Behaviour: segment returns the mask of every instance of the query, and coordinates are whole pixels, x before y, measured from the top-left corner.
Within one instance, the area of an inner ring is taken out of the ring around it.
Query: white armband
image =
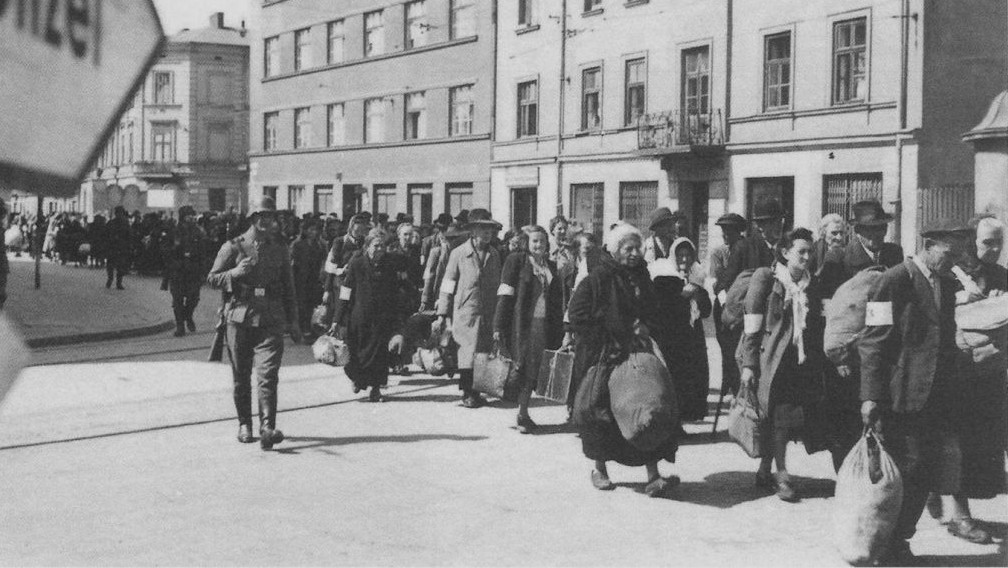
[[[442,282],[440,289],[440,293],[449,295],[454,294],[456,285],[456,281],[452,279],[445,278]]]
[[[515,288],[505,283],[501,283],[497,291],[497,296],[515,296]]]
[[[867,302],[865,314],[865,326],[880,326],[893,325],[893,317],[892,302]]]
[[[351,299],[352,291],[351,287],[344,286],[340,286],[339,299],[343,301],[348,301]]]
[[[324,271],[329,274],[337,275],[341,274],[338,266],[327,259],[324,266]]]
[[[744,334],[754,334],[758,332],[762,329],[764,320],[764,314],[744,314]]]

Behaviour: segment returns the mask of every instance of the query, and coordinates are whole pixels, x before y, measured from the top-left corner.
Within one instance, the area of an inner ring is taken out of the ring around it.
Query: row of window
[[[538,21],[537,17],[538,11],[538,0],[518,0],[518,27],[528,27],[536,25]],[[602,9],[603,0],[583,0],[583,12],[588,13]],[[638,0],[634,1],[620,0],[623,5],[627,7],[631,7],[648,3],[648,0]]]
[[[346,19],[338,19],[325,23],[326,59],[324,63],[313,61],[313,28],[305,28],[294,31],[294,72],[301,72],[323,64],[328,65],[338,64],[347,61],[346,36],[345,30],[347,23]],[[403,18],[402,36],[404,50],[414,49],[429,44],[428,32],[432,27],[429,21],[426,2],[422,0],[415,0],[402,4]],[[386,8],[365,13],[363,17],[363,39],[362,52],[364,57],[372,57],[387,53],[386,11],[397,8]],[[476,15],[475,0],[450,0],[449,5],[449,40],[476,35]],[[264,78],[281,74],[281,63],[280,36],[272,36],[264,40]]]
[[[313,107],[295,108],[293,114],[293,147],[299,149],[323,146],[335,147],[354,143],[347,140],[347,115],[345,103],[332,103],[324,107],[326,118],[324,138],[321,143],[316,142],[313,130],[312,113]],[[448,115],[450,136],[472,135],[475,104],[472,85],[463,85],[449,89]],[[392,98],[378,97],[365,100],[363,107],[363,143],[370,144],[392,141],[387,129],[393,107]],[[428,108],[426,91],[405,93],[402,117],[402,135],[404,140],[418,140],[428,138]],[[275,111],[264,113],[264,151],[275,151],[279,149],[280,112]]]
[[[619,218],[639,227],[646,227],[649,216],[658,207],[658,181],[626,181],[619,183]],[[604,184],[600,182],[570,184],[570,217],[595,234],[600,236],[604,230]],[[536,223],[538,218],[538,187],[511,187],[511,226],[518,227]]]
[[[149,161],[159,163],[173,163],[178,161],[177,143],[178,123],[174,121],[151,121],[149,125],[150,141],[148,157],[141,157],[139,161]],[[233,150],[231,125],[227,123],[210,123],[205,126],[206,144],[197,148],[197,160],[204,162],[227,163],[233,161]],[[97,162],[97,167],[104,167],[130,164],[134,162],[134,126],[130,123],[120,125],[109,139]]]
[[[377,183],[370,188],[357,184],[343,184],[343,194],[344,206],[354,211],[364,210],[364,195],[370,195],[372,204],[371,209],[374,214],[386,213],[392,219],[398,214],[399,192],[397,184]],[[333,184],[313,185],[311,196],[312,208],[309,212],[305,206],[306,184],[287,185],[286,192],[286,207],[298,215],[306,213],[338,213],[338,206]],[[416,223],[430,225],[433,221],[433,209],[434,183],[411,183],[406,185],[407,207],[406,213],[413,216]],[[444,183],[444,198],[445,210],[454,216],[463,210],[471,210],[473,206],[473,183],[469,182]],[[263,186],[263,193],[276,201],[279,186]]]

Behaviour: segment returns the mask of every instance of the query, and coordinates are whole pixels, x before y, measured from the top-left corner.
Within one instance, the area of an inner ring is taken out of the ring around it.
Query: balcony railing
[[[677,150],[688,151],[693,149],[722,147],[724,143],[722,114],[720,109],[713,109],[707,113],[679,110],[647,114],[642,116],[638,124],[638,148],[642,150]]]

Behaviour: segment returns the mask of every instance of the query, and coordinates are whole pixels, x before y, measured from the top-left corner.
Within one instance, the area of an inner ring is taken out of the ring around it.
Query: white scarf
[[[785,303],[791,301],[793,320],[792,325],[793,331],[792,342],[798,350],[798,364],[805,363],[806,357],[804,342],[804,333],[809,306],[806,290],[810,282],[810,277],[807,269],[803,274],[801,280],[794,282],[790,270],[786,265],[778,263],[775,267],[774,274],[777,280],[783,285],[785,292]]]
[[[553,277],[548,265],[545,261],[541,262],[534,256],[536,255],[529,254],[530,263],[532,267],[533,273],[540,281],[544,289],[548,288],[551,283]]]

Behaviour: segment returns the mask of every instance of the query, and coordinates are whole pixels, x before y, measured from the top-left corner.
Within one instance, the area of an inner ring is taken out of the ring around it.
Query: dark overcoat
[[[655,302],[653,309],[657,315],[652,334],[661,349],[675,386],[679,404],[681,421],[699,421],[707,414],[707,398],[709,386],[709,366],[705,336],[702,320],[710,316],[712,309],[710,298],[706,290],[696,285],[688,298],[681,295],[686,281],[676,276],[659,276],[654,280]],[[701,316],[695,323],[691,322],[691,300],[695,300]]]

